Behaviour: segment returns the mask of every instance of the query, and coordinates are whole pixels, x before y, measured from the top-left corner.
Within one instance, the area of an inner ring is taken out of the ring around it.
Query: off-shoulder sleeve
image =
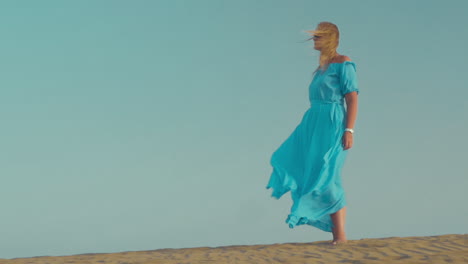
[[[355,91],[359,94],[358,81],[357,82],[356,70],[356,66],[354,62],[348,61],[343,62],[341,77],[341,89],[342,95]]]

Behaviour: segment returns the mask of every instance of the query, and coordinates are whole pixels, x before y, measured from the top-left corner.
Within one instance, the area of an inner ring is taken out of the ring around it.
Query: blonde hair
[[[321,37],[320,39],[323,43],[319,61],[319,66],[314,72],[314,73],[319,69],[323,70],[323,71],[327,69],[332,60],[337,56],[336,50],[339,44],[339,32],[338,27],[334,24],[330,22],[320,22],[317,27],[317,30],[311,30],[305,31],[312,35],[316,35]],[[307,40],[314,39],[312,37]]]

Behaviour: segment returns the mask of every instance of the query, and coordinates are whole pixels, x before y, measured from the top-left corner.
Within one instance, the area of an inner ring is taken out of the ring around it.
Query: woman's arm
[[[347,108],[346,121],[346,127],[344,128],[354,128],[355,122],[357,117],[358,101],[358,96],[356,91],[348,93],[346,94],[345,95],[346,104]],[[343,137],[343,148],[346,150],[352,147],[353,143],[353,136],[351,132],[345,131]]]
[[[346,105],[347,107],[346,127],[347,128],[354,128],[355,123],[357,116],[358,100],[358,96],[356,91],[345,94]]]

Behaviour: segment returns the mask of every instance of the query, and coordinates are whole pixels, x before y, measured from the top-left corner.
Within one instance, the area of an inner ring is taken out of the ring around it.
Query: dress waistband
[[[337,101],[333,101],[319,100],[313,100],[309,103],[311,103],[311,105],[322,105],[333,104],[344,105],[344,102]]]

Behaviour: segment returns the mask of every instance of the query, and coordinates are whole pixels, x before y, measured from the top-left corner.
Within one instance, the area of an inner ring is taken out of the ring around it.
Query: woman
[[[291,134],[272,155],[270,162],[273,168],[267,188],[273,188],[272,197],[278,199],[287,192],[291,191],[293,205],[286,221],[290,228],[304,224],[310,225],[333,234],[333,245],[346,242],[345,226],[346,202],[340,174],[347,152],[353,145],[353,130],[357,114],[358,96],[359,91],[357,83],[355,63],[347,56],[338,54],[336,50],[339,42],[339,32],[337,26],[329,22],[320,22],[315,31],[306,31],[314,35],[309,40],[314,39],[314,49],[320,51],[319,65],[309,86],[309,99],[311,106],[305,113],[300,123]]]

